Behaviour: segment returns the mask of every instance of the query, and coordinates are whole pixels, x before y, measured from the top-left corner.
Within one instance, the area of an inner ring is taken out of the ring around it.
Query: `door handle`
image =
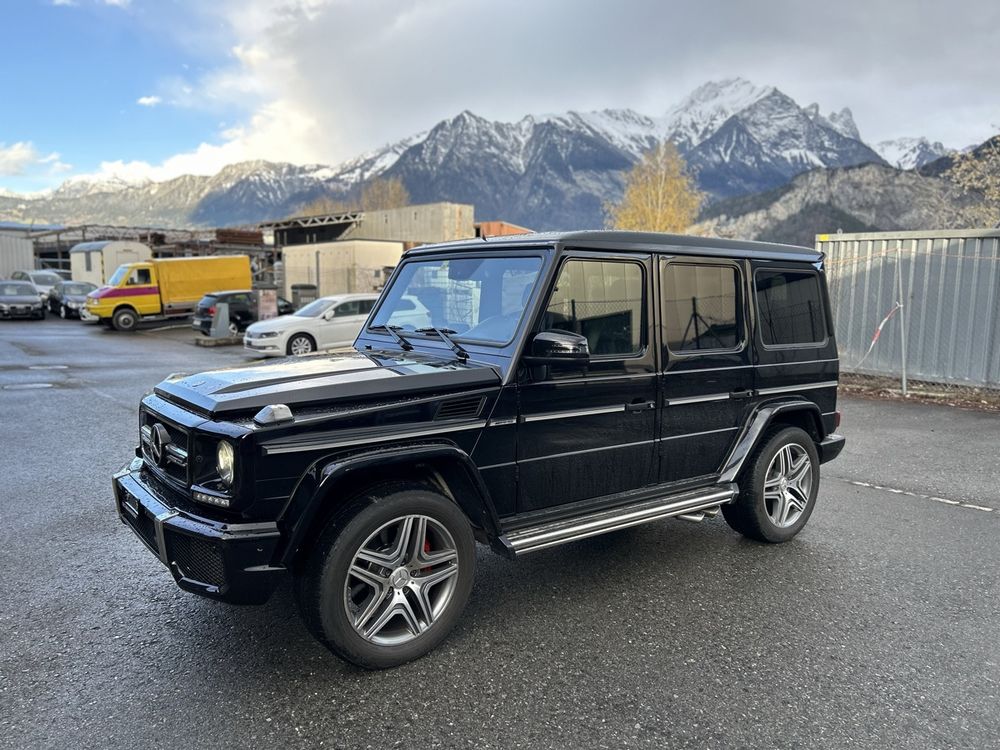
[[[625,411],[634,413],[637,412],[647,411],[655,408],[655,403],[652,401],[644,401],[642,402],[626,404],[625,407]]]
[[[729,396],[733,399],[748,399],[753,397],[754,393],[753,389],[742,389],[730,392]]]

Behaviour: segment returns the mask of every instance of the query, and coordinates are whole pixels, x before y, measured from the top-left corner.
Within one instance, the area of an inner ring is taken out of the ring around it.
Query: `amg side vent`
[[[440,404],[434,418],[436,420],[446,420],[464,418],[473,418],[479,416],[485,400],[485,396],[472,396],[447,400]]]

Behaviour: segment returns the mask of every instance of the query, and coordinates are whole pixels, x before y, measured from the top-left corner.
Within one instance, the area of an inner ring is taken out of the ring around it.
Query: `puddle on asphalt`
[[[54,383],[25,383],[21,384],[13,384],[0,386],[3,390],[23,390],[42,389],[54,387]]]

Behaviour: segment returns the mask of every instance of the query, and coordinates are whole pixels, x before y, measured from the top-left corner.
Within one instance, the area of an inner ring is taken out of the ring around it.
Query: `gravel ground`
[[[617,748],[628,747],[891,748],[996,747],[1000,734],[999,551],[1000,528],[999,415],[934,405],[843,399],[845,452],[826,467],[819,504],[807,528],[790,544],[772,547],[744,541],[721,521],[657,523],[507,561],[480,548],[474,595],[460,625],[442,647],[424,659],[389,672],[369,673],[347,666],[311,639],[299,621],[288,585],[263,607],[233,608],[186,594],[113,513],[109,475],[128,459],[137,433],[137,400],[165,374],[243,361],[242,350],[195,348],[188,330],[145,331],[129,337],[70,321],[0,323],[0,748],[328,747]]]

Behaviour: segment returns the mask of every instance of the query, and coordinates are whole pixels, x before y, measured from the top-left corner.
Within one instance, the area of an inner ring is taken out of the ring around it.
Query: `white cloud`
[[[77,5],[76,0],[52,0],[52,6],[64,6],[68,7]]]
[[[61,161],[58,153],[54,152],[44,155],[40,154],[30,141],[13,142],[9,147],[4,143],[0,142],[0,176],[11,177],[19,177],[28,175],[41,174],[52,176],[63,174],[71,170],[72,166]]]
[[[171,106],[197,108],[240,125],[219,131],[214,139],[157,164],[105,162],[100,173],[118,169],[160,180],[190,171],[206,175],[231,162],[250,159],[334,163],[421,130],[466,108],[497,119],[515,119],[526,113],[628,106],[658,116],[698,85],[713,78],[740,75],[762,85],[776,85],[803,104],[818,100],[824,111],[850,105],[865,138],[872,142],[915,132],[954,146],[984,139],[1000,114],[1000,89],[990,55],[993,31],[1000,23],[1000,3],[970,0],[950,6],[951,25],[963,29],[963,44],[940,46],[939,4],[930,0],[912,0],[901,15],[898,4],[853,0],[824,5],[787,0],[734,3],[728,0],[668,3],[650,0],[579,4],[578,0],[508,0],[502,7],[489,0],[182,0],[181,22],[169,23],[161,31],[207,59],[228,46],[228,59],[200,75],[198,66],[179,66],[180,76],[157,83],[158,98]],[[837,43],[816,44],[816,29],[838,28]],[[125,6],[129,0],[102,0]]]
[[[137,99],[137,104],[147,107],[153,107],[161,103],[162,99],[156,95],[149,95],[147,96],[143,96]]]
[[[131,4],[131,0],[103,0],[103,3],[108,6],[123,8],[128,8]]]

